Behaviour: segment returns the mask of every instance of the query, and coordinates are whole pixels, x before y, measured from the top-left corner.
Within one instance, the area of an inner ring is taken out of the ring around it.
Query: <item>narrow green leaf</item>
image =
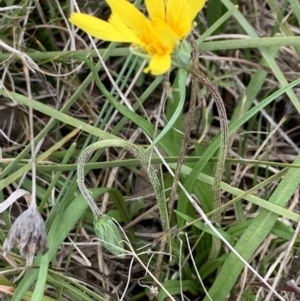
[[[180,97],[178,105],[173,115],[162,131],[159,134],[153,141],[150,146],[145,150],[148,151],[154,147],[166,134],[173,126],[182,112],[186,97],[186,87],[187,71],[181,68],[179,70],[179,78],[178,82],[179,86],[179,91]]]
[[[180,282],[180,280],[168,280],[164,282],[163,285],[171,295],[181,294],[180,293],[182,288],[182,291],[188,292],[194,295],[196,295],[199,290],[199,288],[194,281],[188,280],[184,280]],[[167,297],[166,293],[162,290],[161,290],[158,296],[158,301],[162,301]]]
[[[278,218],[278,215],[265,209],[262,209],[258,216],[253,221],[244,233],[235,246],[236,251],[243,256],[244,260],[249,260],[259,246],[271,231]],[[222,267],[220,272],[209,292],[210,297],[215,301],[223,301],[232,289],[233,288],[238,277],[245,265],[237,258],[235,254],[231,253],[230,254]],[[272,195],[269,201],[269,203],[278,205],[284,207],[287,203],[297,187],[298,187],[300,180],[300,171],[297,169],[289,169],[289,170]],[[296,164],[300,164],[300,156],[298,156],[294,163]],[[203,301],[208,301],[210,300],[207,296]]]
[[[48,270],[48,264],[49,260],[47,252],[44,256],[42,256],[40,263],[39,273],[38,274],[38,278],[34,291],[33,295],[31,300],[37,300],[35,301],[42,300],[44,295],[46,282],[47,278]]]

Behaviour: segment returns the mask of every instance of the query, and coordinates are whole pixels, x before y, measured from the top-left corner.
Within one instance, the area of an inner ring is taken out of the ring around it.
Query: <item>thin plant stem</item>
[[[213,190],[214,192],[214,210],[221,206],[221,185],[222,173],[224,166],[228,149],[228,124],[226,112],[223,101],[217,89],[211,82],[205,74],[199,70],[198,65],[191,65],[189,70],[198,80],[201,83],[210,91],[215,100],[220,120],[221,142],[220,146],[220,150],[217,163]],[[218,225],[220,225],[221,219],[221,212],[217,211],[212,217],[212,220]],[[193,50],[197,47],[196,41],[193,39],[191,39]]]
[[[193,122],[193,118],[195,110],[197,97],[198,83],[197,77],[193,76],[192,81],[191,95],[190,99],[188,115],[186,128],[185,130],[181,148],[176,168],[173,182],[170,195],[168,206],[168,211],[170,218],[172,213],[174,205],[178,183],[182,166],[186,152],[187,145],[190,137],[190,133],[192,128]],[[197,47],[193,49],[193,56],[192,60],[194,65],[198,66],[198,61],[199,53]]]
[[[82,195],[87,202],[95,217],[96,218],[101,218],[103,214],[98,207],[89,192],[84,183],[85,178],[84,171],[84,166],[86,162],[88,162],[91,157],[93,152],[99,148],[93,147],[96,144],[92,144],[82,152],[78,160],[77,167],[77,178],[78,186]]]
[[[149,177],[155,193],[157,201],[163,228],[164,232],[167,233],[169,229],[168,217],[164,195],[161,184],[152,165],[150,164],[148,159],[140,149],[133,144],[124,140],[118,139],[110,139],[96,142],[87,147],[80,155],[78,161],[77,169],[78,177],[78,185],[81,192],[84,197],[88,203],[96,218],[100,218],[104,214],[99,209],[84,184],[84,164],[88,161],[91,156],[93,152],[101,148],[110,147],[120,147],[125,149],[134,155],[140,162],[143,168],[145,168]]]
[[[29,74],[29,70],[25,64],[24,65],[24,70],[26,82],[27,91],[29,100],[29,117],[30,137],[31,154],[32,174],[32,184],[31,199],[30,206],[34,208],[35,206],[36,208],[36,171],[35,152],[34,133],[33,114],[32,95],[30,81]]]
[[[205,74],[200,71],[197,64],[193,63],[189,70],[197,80],[205,86],[211,93],[215,100],[220,120],[220,124],[221,140],[219,156],[217,162],[213,188],[214,195],[213,206],[213,210],[220,208],[222,204],[221,201],[221,186],[222,174],[225,163],[228,150],[228,125],[226,111],[223,101],[217,89],[211,82]],[[217,258],[221,248],[221,241],[218,237],[212,236],[212,246],[209,255],[209,261]],[[212,220],[217,226],[221,226],[221,211],[217,209],[212,216]],[[195,53],[198,48],[195,39],[191,36],[190,42]]]
[[[269,141],[283,124],[287,120],[287,116],[284,115],[278,123],[259,147],[252,158],[252,160],[260,159],[259,156],[259,155],[263,150],[266,146]],[[255,165],[249,164],[247,165],[246,165],[244,169],[238,174],[238,178],[236,180],[234,184],[237,188],[238,187],[241,181],[244,178],[245,174]]]

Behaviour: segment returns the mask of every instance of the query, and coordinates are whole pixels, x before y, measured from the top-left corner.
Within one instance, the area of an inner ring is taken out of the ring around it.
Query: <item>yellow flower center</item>
[[[160,19],[156,19],[154,20],[147,20],[142,30],[142,34],[139,37],[142,42],[144,46],[145,51],[151,55],[158,54],[168,54],[172,53],[175,47],[178,40],[177,36],[166,22]]]

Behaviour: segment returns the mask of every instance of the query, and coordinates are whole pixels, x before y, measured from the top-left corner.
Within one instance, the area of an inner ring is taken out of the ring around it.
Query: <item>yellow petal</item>
[[[76,13],[72,13],[69,19],[69,21],[78,27],[82,30],[95,37],[106,41],[125,42],[132,43],[134,38],[133,34],[123,25],[121,28],[117,29],[110,23],[97,18],[86,14]]]
[[[147,18],[132,4],[126,0],[106,0],[106,1],[110,7],[113,13],[117,15],[124,24],[134,31],[137,35],[141,34],[144,26],[145,21],[147,21]]]
[[[178,35],[179,39],[182,39],[191,31],[192,27],[192,20],[193,22],[191,10],[189,3],[191,0],[188,2],[185,0],[168,0],[167,4],[166,13],[166,18],[167,22],[175,33]],[[195,0],[193,1],[197,1],[199,0]]]
[[[136,36],[134,32],[125,25],[117,15],[113,13],[110,17],[109,19],[109,23],[113,26],[118,33],[124,37],[127,37],[129,42],[132,43],[142,46],[143,46],[143,44],[140,39]]]
[[[165,30],[162,30],[159,34],[159,38],[163,45],[164,45],[165,49],[169,49],[165,51],[167,52],[170,51],[170,53],[173,52],[174,48],[176,47],[176,43],[178,39],[178,38],[174,32],[170,29],[169,28]]]
[[[165,1],[163,0],[145,0],[146,7],[150,17],[152,20],[157,19],[165,20]]]
[[[166,54],[162,55],[154,55],[151,59],[149,63],[148,67],[145,68],[144,71],[146,73],[150,72],[153,75],[159,75],[163,74],[168,71],[171,67],[171,58],[170,54]]]
[[[186,1],[189,6],[190,6],[191,16],[192,20],[194,20],[197,14],[201,11],[204,6],[205,2],[205,0],[188,0]]]

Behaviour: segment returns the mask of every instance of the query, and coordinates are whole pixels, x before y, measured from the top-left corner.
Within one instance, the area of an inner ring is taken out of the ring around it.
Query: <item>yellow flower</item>
[[[171,66],[171,55],[181,40],[189,34],[193,27],[193,20],[205,4],[205,0],[145,0],[149,18],[144,15],[132,4],[126,0],[106,0],[112,11],[111,15],[108,22],[86,14],[74,13],[70,17],[69,21],[84,31],[97,38],[108,41],[117,42],[125,42],[130,43],[137,47],[150,56],[149,66],[143,72],[150,72],[154,75],[162,74],[169,70]]]

